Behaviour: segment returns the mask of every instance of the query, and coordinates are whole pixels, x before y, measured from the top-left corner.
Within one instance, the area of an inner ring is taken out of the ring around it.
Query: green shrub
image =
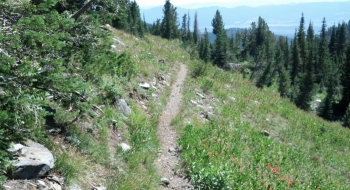
[[[203,79],[205,80],[203,81],[201,86],[200,86],[203,92],[204,93],[208,93],[213,87],[214,82],[210,80],[206,79]]]
[[[207,73],[207,64],[200,62],[196,62],[191,69],[191,73],[190,74],[192,78],[196,78],[201,76],[205,76]]]

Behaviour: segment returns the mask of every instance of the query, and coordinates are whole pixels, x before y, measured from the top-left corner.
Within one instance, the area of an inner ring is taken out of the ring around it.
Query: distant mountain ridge
[[[194,13],[197,12],[198,16],[199,27],[203,32],[206,27],[210,33],[211,29],[211,22],[217,9],[219,10],[223,18],[225,24],[225,28],[248,28],[252,22],[257,22],[259,15],[265,20],[272,31],[276,34],[292,37],[299,24],[302,13],[304,14],[305,20],[305,24],[307,27],[310,21],[313,23],[315,31],[318,33],[321,27],[322,21],[325,16],[328,27],[343,21],[348,22],[350,18],[350,1],[345,2],[328,2],[308,3],[304,3],[280,5],[272,5],[256,7],[241,6],[233,8],[227,8],[215,6],[195,9],[188,9],[180,7],[177,7],[177,12],[179,16],[179,24],[181,21],[181,17],[185,14],[189,13],[191,18],[191,24],[193,23],[194,17]],[[164,6],[160,6],[150,9],[141,9],[141,14],[144,14],[147,22],[152,23],[158,18],[162,18],[163,14],[162,10]]]

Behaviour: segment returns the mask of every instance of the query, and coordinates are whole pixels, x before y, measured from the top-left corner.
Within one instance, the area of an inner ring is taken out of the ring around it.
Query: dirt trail
[[[167,187],[161,186],[159,189],[165,190],[170,189],[191,189],[190,184],[187,179],[184,179],[174,174],[174,170],[178,164],[178,160],[177,153],[173,151],[177,146],[177,135],[175,130],[170,124],[171,121],[179,112],[183,96],[182,91],[187,72],[187,66],[180,62],[180,69],[177,75],[175,83],[172,85],[172,89],[171,94],[166,107],[161,116],[158,128],[158,137],[160,141],[162,151],[160,155],[156,160],[156,164],[158,168],[159,175],[163,178],[167,178],[170,183]]]

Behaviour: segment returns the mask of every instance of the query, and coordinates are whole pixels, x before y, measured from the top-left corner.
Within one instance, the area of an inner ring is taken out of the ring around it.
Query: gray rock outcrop
[[[18,158],[12,164],[14,168],[9,177],[15,179],[32,179],[39,178],[47,174],[54,166],[55,159],[53,155],[47,148],[40,144],[32,141],[28,140],[25,146],[18,144],[15,145],[10,149],[8,151],[13,153]]]
[[[119,110],[124,114],[122,115],[129,116],[131,113],[131,109],[124,99],[119,99],[117,102],[117,106]]]

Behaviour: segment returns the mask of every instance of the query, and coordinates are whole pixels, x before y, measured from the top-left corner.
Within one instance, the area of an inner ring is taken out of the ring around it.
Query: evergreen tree
[[[256,23],[252,23],[251,35],[250,39],[251,55],[254,59],[254,66],[253,71],[250,77],[251,80],[253,80],[261,77],[261,73],[264,69],[269,68],[267,65],[272,63],[275,57],[274,51],[275,41],[276,41],[274,36],[272,32],[270,31],[268,26],[266,22],[260,17],[259,16],[258,24],[257,28],[255,24]]]
[[[278,90],[279,92],[281,97],[288,98],[290,97],[291,81],[289,73],[286,69],[285,67],[280,67],[279,76]]]
[[[195,14],[194,26],[193,35],[193,40],[196,45],[199,41],[200,39],[200,33],[198,25],[197,11]]]
[[[139,6],[138,5],[136,2],[137,1],[132,1],[130,5],[129,6],[129,11],[128,18],[129,28],[128,32],[129,32],[134,35],[142,37],[144,36],[144,27],[141,19]]]
[[[249,34],[247,29],[245,29],[241,34],[242,47],[242,51],[240,53],[240,60],[243,61],[248,61],[249,57],[250,57],[249,54],[249,49],[250,45],[249,38]]]
[[[329,51],[332,57],[336,56],[336,38],[337,34],[336,33],[336,28],[334,24],[332,28],[331,27],[332,31],[332,32],[330,40],[329,45],[328,44]]]
[[[182,23],[180,33],[181,40],[183,41],[184,44],[188,39],[187,38],[187,32],[188,34],[187,27],[187,14],[184,14],[183,18],[182,16]]]
[[[170,0],[166,0],[166,2],[163,9],[164,16],[161,24],[161,36],[166,39],[168,39],[168,40],[177,38],[178,33],[177,16],[176,8],[170,3]]]
[[[212,21],[213,31],[213,32],[216,36],[216,39],[214,43],[213,55],[213,59],[215,64],[220,67],[223,67],[226,62],[226,56],[227,46],[226,42],[227,38],[226,31],[225,31],[223,22],[222,17],[218,9]]]
[[[345,59],[346,45],[346,36],[348,32],[346,26],[347,25],[343,22],[342,24],[339,24],[337,29],[336,36],[336,40],[335,44],[336,48],[336,54],[338,57],[340,61],[338,62],[343,63]]]
[[[304,16],[302,13],[302,15],[299,28],[298,30],[297,37],[298,40],[297,41],[300,52],[299,53],[301,60],[300,66],[301,68],[301,72],[304,73],[305,71],[305,65],[307,61],[307,53],[306,48],[307,50],[305,39],[306,35],[305,34],[304,20]]]
[[[299,84],[299,91],[298,89],[299,94],[298,94],[296,99],[295,102],[298,107],[307,111],[310,109],[310,102],[311,102],[315,92],[315,83],[314,68],[316,57],[316,48],[315,37],[313,29],[312,23],[310,22],[307,32],[306,38],[308,50],[306,51],[308,52],[307,59],[305,63],[306,65],[305,72],[302,74],[300,83]]]
[[[315,73],[317,74],[316,77],[316,81],[320,83],[321,83],[321,87],[325,85],[325,82],[329,79],[324,77],[326,76],[330,76],[331,75],[327,74],[326,64],[328,58],[329,60],[328,41],[326,27],[327,27],[325,18],[324,18],[322,23],[322,27],[321,31],[319,44],[318,47],[318,53],[319,57],[316,67]]]
[[[157,19],[156,22],[153,23],[150,29],[150,33],[153,35],[157,36],[161,36],[161,20],[159,19]]]
[[[341,83],[343,87],[341,104],[342,106],[343,112],[346,108],[345,106],[350,104],[350,42],[348,42],[346,54],[346,58],[343,67],[344,68],[343,70],[341,79]]]
[[[187,28],[187,38],[188,42],[190,42],[191,43],[193,39],[191,38],[193,37],[191,32],[190,29],[190,23],[191,21],[189,11],[188,13]]]
[[[116,28],[119,29],[125,30],[129,30],[130,27],[129,26],[128,18],[130,9],[129,8],[129,0],[117,0],[116,3],[116,7],[115,5],[116,10],[114,12],[115,17],[112,20],[112,21],[111,25]]]
[[[301,62],[302,62],[301,60],[299,47],[297,42],[297,38],[295,37],[293,42],[292,45],[292,59],[291,76],[292,84],[297,86],[296,79],[298,77],[300,70]]]
[[[314,57],[315,59],[314,50],[314,45],[313,43],[309,43],[309,49],[308,60],[306,64],[306,73],[304,73],[300,82],[299,87],[299,94],[296,100],[296,104],[298,107],[307,111],[310,109],[310,103],[312,100],[314,95],[315,89],[315,81],[313,69],[314,65]]]
[[[210,46],[209,35],[206,28],[205,27],[204,38],[199,42],[199,44],[200,42],[199,57],[207,63],[210,61]]]

